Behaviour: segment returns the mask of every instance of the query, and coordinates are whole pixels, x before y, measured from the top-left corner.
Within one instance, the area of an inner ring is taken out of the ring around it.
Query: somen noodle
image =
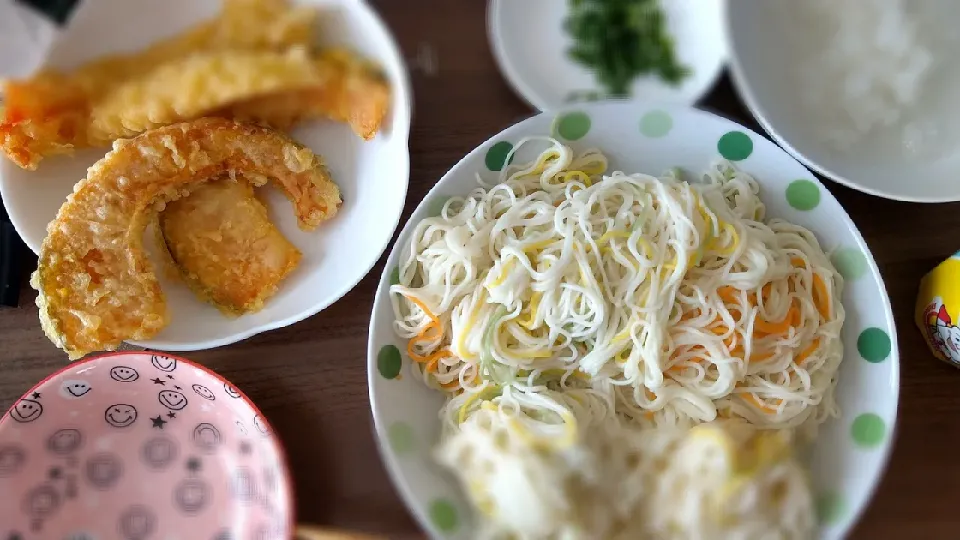
[[[519,142],[514,150],[544,142],[548,146],[530,163],[506,166],[496,183],[447,200],[440,215],[418,222],[400,262],[399,283],[391,287],[396,333],[407,341],[407,352],[426,384],[448,393],[441,415],[446,440],[458,434],[463,424],[492,411],[530,445],[553,449],[572,448],[592,426],[625,424],[666,429],[685,428],[720,419],[740,420],[759,429],[796,429],[811,437],[823,421],[839,413],[833,395],[842,354],[840,335],[845,313],[839,301],[842,281],[810,230],[778,219],[766,219],[756,180],[725,161],[717,161],[696,183],[683,180],[678,169],[658,177],[607,171],[607,158],[596,148],[579,154],[554,139],[532,138]]]

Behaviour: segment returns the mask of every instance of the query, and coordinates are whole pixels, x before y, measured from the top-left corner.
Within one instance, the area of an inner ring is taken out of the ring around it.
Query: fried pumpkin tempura
[[[87,64],[69,73],[45,71],[25,81],[8,81],[3,85],[4,113],[0,126],[0,148],[13,161],[23,168],[34,170],[44,156],[68,153],[74,148],[89,146],[109,145],[113,139],[92,140],[88,133],[90,110],[96,102],[117,85],[144,75],[165,64],[197,53],[233,50],[281,51],[293,47],[307,47],[312,44],[316,10],[306,6],[291,8],[285,0],[224,0],[223,9],[217,18],[199,25],[178,35],[159,42],[138,53],[104,58]]]
[[[176,269],[200,299],[211,303],[227,314],[240,315],[261,309],[265,300],[274,294],[278,284],[295,264],[292,248],[266,217],[266,210],[254,212],[263,206],[250,190],[235,186],[231,189],[215,189],[207,186],[172,204],[159,217],[166,246]],[[254,99],[216,114],[229,118],[238,117],[282,128],[289,128],[304,118],[326,116],[348,123],[357,134],[369,140],[379,129],[389,102],[389,89],[376,69],[349,53],[331,50],[323,53],[317,63],[318,71],[326,82],[314,88],[292,92],[283,92]]]
[[[255,197],[253,187],[242,180],[223,179],[205,184],[191,192],[189,196],[170,203],[159,216],[159,238],[185,282],[202,299],[207,300],[227,315],[235,316],[257,311],[263,307],[265,301],[277,291],[278,285],[299,263],[301,254],[270,221],[266,207]]]
[[[141,243],[144,229],[161,204],[178,199],[208,180],[229,176],[260,185],[270,179],[277,182],[291,200],[301,228],[309,231],[335,214],[341,202],[339,192],[319,157],[276,131],[222,119],[205,119],[151,130],[135,138],[115,142],[113,150],[88,170],[87,177],[79,182],[50,225],[40,251],[38,267],[31,278],[31,285],[39,291],[37,299],[42,327],[49,338],[73,359],[94,351],[115,349],[124,339],[150,339],[168,323],[165,298]]]

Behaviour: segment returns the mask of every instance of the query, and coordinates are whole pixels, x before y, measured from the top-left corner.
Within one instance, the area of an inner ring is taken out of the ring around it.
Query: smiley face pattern
[[[131,352],[75,362],[20,398],[0,419],[0,492],[12,502],[0,506],[0,538],[45,538],[149,540],[163,538],[187,529],[197,538],[289,538],[291,513],[290,488],[277,441],[267,421],[234,386],[201,367],[165,354]]]

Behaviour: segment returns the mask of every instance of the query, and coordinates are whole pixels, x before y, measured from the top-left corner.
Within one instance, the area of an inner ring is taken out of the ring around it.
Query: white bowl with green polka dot
[[[415,223],[438,213],[443,201],[454,195],[463,196],[476,187],[476,174],[492,181],[515,143],[526,136],[555,135],[578,151],[597,146],[610,158],[611,170],[657,174],[676,166],[695,176],[721,155],[758,179],[769,216],[783,218],[811,229],[846,280],[842,299],[847,315],[842,335],[845,349],[837,393],[843,416],[825,423],[814,445],[804,455],[810,469],[821,521],[820,538],[842,538],[865,508],[883,472],[891,446],[896,417],[899,385],[899,359],[891,309],[878,269],[859,232],[840,205],[806,168],[770,141],[744,127],[708,113],[687,108],[614,103],[597,103],[540,115],[510,127],[471,152],[442,178],[418,207],[402,231],[382,275],[371,319],[368,356],[370,398],[382,454],[397,487],[423,526],[436,538],[469,538],[475,517],[454,479],[435,464],[430,453],[438,441],[440,426],[438,413],[444,398],[423,385],[405,352],[405,343],[393,333],[393,318],[388,289],[398,279],[397,266]],[[520,148],[516,161],[533,159],[537,150]]]

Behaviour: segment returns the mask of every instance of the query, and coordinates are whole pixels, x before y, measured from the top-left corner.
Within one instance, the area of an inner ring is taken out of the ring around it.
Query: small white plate
[[[501,70],[516,92],[531,105],[541,111],[551,110],[578,100],[577,96],[585,92],[602,90],[589,69],[569,59],[566,52],[573,42],[562,26],[568,12],[568,0],[490,0],[488,4],[488,31],[494,54]],[[680,104],[693,104],[709,91],[721,73],[727,56],[722,13],[723,0],[665,0],[660,2],[667,17],[669,34],[674,38],[678,61],[692,72],[679,86],[671,86],[652,76],[636,79],[632,89],[632,97],[638,100]]]
[[[321,311],[352,289],[373,266],[387,246],[399,222],[409,181],[408,141],[411,113],[411,96],[406,70],[398,47],[384,24],[367,3],[354,0],[297,0],[320,10],[318,33],[323,43],[344,45],[377,62],[385,71],[392,89],[391,107],[382,132],[366,143],[343,124],[323,120],[303,125],[292,132],[293,137],[323,156],[342,192],[343,207],[335,218],[311,233],[299,230],[289,200],[271,186],[265,196],[272,219],[287,238],[303,252],[302,262],[260,312],[229,319],[210,305],[199,301],[182,283],[166,279],[157,258],[152,259],[170,310],[171,323],[150,341],[131,342],[149,348],[174,351],[198,350],[229,344],[267,330],[284,327]],[[216,14],[219,0],[171,0],[161,3],[144,0],[84,0],[51,54],[48,64],[63,69],[104,54],[133,51]],[[46,228],[87,168],[106,153],[108,149],[87,149],[70,156],[60,156],[43,161],[37,171],[25,171],[0,157],[0,193],[13,224],[27,245],[37,253],[46,233]]]
[[[694,175],[703,171],[721,154],[757,180],[768,217],[785,219],[812,230],[845,279],[842,299],[847,317],[842,329],[844,352],[836,394],[842,417],[825,422],[806,459],[821,515],[820,539],[843,539],[864,510],[886,466],[896,421],[899,384],[899,359],[895,324],[883,281],[866,244],[843,208],[809,171],[769,140],[731,121],[685,107],[599,102],[542,114],[508,128],[471,152],[443,177],[420,204],[400,234],[383,273],[372,311],[368,349],[368,377],[370,397],[381,453],[402,496],[425,528],[436,538],[471,539],[473,513],[455,480],[433,460],[432,450],[439,443],[441,394],[425,386],[405,352],[407,344],[394,333],[394,314],[388,292],[400,260],[407,255],[412,231],[423,219],[436,215],[446,198],[465,195],[477,187],[477,175],[492,183],[498,176],[486,164],[502,162],[506,149],[524,137],[549,135],[555,129],[578,140],[564,142],[578,151],[599,147],[610,160],[610,170],[658,174],[677,166]],[[516,153],[518,164],[534,158],[539,151],[526,145]]]

